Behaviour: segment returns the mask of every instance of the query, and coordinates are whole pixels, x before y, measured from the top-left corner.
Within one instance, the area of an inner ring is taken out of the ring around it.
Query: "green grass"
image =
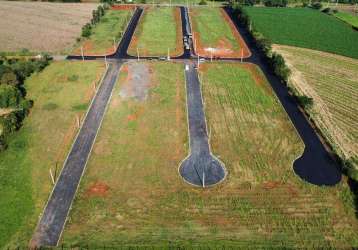
[[[166,56],[169,48],[171,55],[179,55],[183,52],[182,43],[182,38],[180,17],[179,8],[159,7],[155,7],[145,10],[137,27],[128,52],[132,55],[137,55],[137,47],[141,56]]]
[[[83,46],[84,54],[91,55],[91,54],[98,55],[105,54],[114,53],[114,43],[113,39],[115,38],[117,44],[123,33],[132,15],[132,11],[124,10],[108,10],[99,23],[92,29],[92,33],[89,39],[85,39],[75,46],[74,54],[81,54],[81,46]]]
[[[209,52],[205,52],[203,48],[220,48],[220,46],[224,46],[227,49],[232,50],[232,53],[236,52],[237,54],[240,50],[240,46],[231,29],[229,25],[225,20],[222,13],[220,8],[208,8],[203,7],[201,8],[192,8],[190,12],[191,20],[196,37],[199,37],[197,43],[197,50],[199,50],[200,54],[204,53],[209,54]]]
[[[358,15],[354,15],[349,13],[341,12],[339,12],[333,15],[337,16],[336,17],[353,26],[354,27],[358,28]]]
[[[277,49],[280,54],[284,55],[285,59],[292,65],[293,74],[290,82],[300,95],[307,95],[314,99],[314,107],[309,111],[312,117],[327,139],[340,156],[344,158],[355,158],[357,163],[358,157],[358,115],[358,60],[334,55],[322,52],[293,47],[283,46],[279,46]],[[301,77],[296,77],[298,70]],[[358,170],[358,163],[356,167]]]
[[[150,249],[167,249],[169,244],[200,248],[222,249],[223,245],[232,249],[266,249],[271,247],[302,248],[327,247],[345,248],[358,244],[356,232],[358,228],[354,215],[353,198],[346,183],[342,183],[333,188],[316,187],[303,182],[292,171],[292,161],[300,155],[304,146],[261,72],[254,66],[240,66],[232,64],[202,64],[202,84],[206,115],[211,136],[212,151],[225,163],[229,176],[221,185],[205,190],[187,185],[178,174],[178,166],[187,153],[188,146],[183,66],[179,64],[156,63],[145,63],[151,70],[148,99],[143,102],[122,98],[119,94],[133,74],[129,69],[122,70],[90,159],[61,242],[66,245],[98,247],[109,246],[146,246]],[[96,187],[108,187],[107,192],[98,192]],[[259,81],[255,81],[251,73],[255,73]]]
[[[25,247],[28,243],[35,226],[52,187],[49,175],[49,169],[54,170],[55,161],[57,160],[60,168],[65,157],[65,153],[57,157],[61,147],[66,153],[73,139],[71,138],[64,144],[64,136],[75,123],[75,115],[79,113],[72,110],[72,106],[87,102],[87,92],[92,90],[92,84],[103,70],[102,64],[97,62],[89,62],[85,64],[81,62],[54,62],[42,72],[33,75],[25,81],[28,98],[34,100],[34,105],[29,116],[25,119],[23,127],[12,136],[8,149],[0,154],[0,205],[1,209],[0,218],[0,248],[8,245],[11,249],[17,246]],[[78,80],[69,82],[66,76],[78,75]]]
[[[357,44],[358,38],[358,33],[344,23],[338,20],[333,16],[327,15],[318,11],[306,8],[269,8],[247,7],[245,9],[251,18],[253,27],[260,32],[266,37],[270,39],[273,43],[307,48],[334,53],[354,58],[358,58],[358,48]]]

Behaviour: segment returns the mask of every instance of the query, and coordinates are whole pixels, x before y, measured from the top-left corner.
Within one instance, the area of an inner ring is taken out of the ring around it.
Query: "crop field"
[[[303,145],[261,72],[252,65],[213,64],[201,67],[201,78],[213,152],[225,163],[229,173],[228,177],[221,185],[208,189],[198,189],[185,184],[178,174],[178,166],[188,152],[188,146],[185,103],[185,91],[182,64],[131,63],[123,67],[84,177],[64,232],[62,241],[65,245],[98,247],[119,245],[150,246],[157,249],[170,245],[207,246],[261,247],[280,246],[292,247],[335,246],[343,247],[358,243],[357,225],[354,219],[353,199],[347,185],[343,182],[334,188],[315,187],[302,182],[292,171],[292,162],[303,152]],[[150,76],[136,87],[137,74]]]
[[[85,55],[96,55],[111,54],[116,51],[118,41],[120,40],[133,13],[133,11],[129,10],[108,10],[99,23],[94,27],[91,35],[89,39],[86,39],[77,44],[73,54],[81,55],[81,46]]]
[[[343,12],[339,12],[333,15],[337,16],[336,17],[349,24],[353,26],[354,27],[358,28],[358,15],[356,15],[348,13]]]
[[[328,15],[308,8],[266,8],[246,7],[245,9],[249,15],[252,21],[252,27],[276,44],[295,46],[323,51],[346,56],[354,58],[358,58],[358,48],[357,44],[358,38],[358,32],[333,16]]]
[[[137,48],[140,56],[166,56],[168,52],[168,48],[171,56],[177,56],[183,53],[181,20],[179,8],[161,7],[150,7],[145,9],[140,21],[137,27],[129,47],[128,53],[132,55],[137,55]]]
[[[17,51],[25,48],[37,52],[64,53],[70,50],[81,32],[81,28],[85,23],[89,22],[92,16],[92,10],[96,9],[98,4],[59,3],[32,2],[1,1],[0,8],[0,14],[1,18],[0,27],[0,51]]]
[[[201,8],[191,8],[189,13],[190,13],[191,22],[196,46],[196,53],[202,56],[211,57],[240,57],[242,56],[247,57],[250,53],[244,42],[226,13],[220,8],[207,8],[203,7]]]
[[[314,106],[310,113],[331,144],[346,158],[355,158],[358,163],[358,64],[358,60],[317,51],[286,46],[276,46],[275,48],[279,53],[283,55],[293,73],[290,82],[300,93],[308,96],[314,98]]]
[[[57,163],[59,172],[77,130],[77,124],[76,117],[82,117],[94,93],[94,84],[98,82],[104,70],[104,64],[97,62],[54,62],[42,72],[31,76],[25,83],[28,97],[34,101],[34,105],[21,130],[15,133],[10,142],[7,150],[0,154],[0,205],[1,209],[0,218],[0,248],[7,246],[12,250],[17,246],[26,246],[28,243],[38,219],[39,214],[41,213],[52,187],[49,171],[51,168],[54,175]]]

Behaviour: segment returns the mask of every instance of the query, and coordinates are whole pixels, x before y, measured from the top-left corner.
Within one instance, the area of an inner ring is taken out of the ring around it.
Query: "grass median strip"
[[[190,8],[190,14],[196,47],[196,53],[208,57],[212,56],[229,57],[241,57],[241,49],[244,49],[243,56],[248,56],[249,53],[247,48],[236,29],[223,9],[217,8],[202,7],[200,8]]]
[[[11,249],[17,246],[26,246],[37,223],[38,217],[44,206],[52,187],[49,169],[54,175],[56,163],[59,172],[77,130],[77,116],[83,116],[85,109],[79,110],[75,107],[88,107],[94,91],[93,85],[99,81],[104,70],[104,64],[97,62],[54,62],[43,71],[30,77],[26,82],[26,86],[28,98],[34,100],[34,106],[23,127],[11,140],[8,149],[0,155],[0,205],[3,209],[0,215],[0,246],[8,245]]]
[[[183,54],[182,41],[182,35],[180,13],[179,8],[159,7],[147,7],[144,11],[133,37],[129,48],[128,53],[135,56],[137,55],[137,49],[138,49],[140,56],[166,56],[168,52],[168,48],[171,56],[177,56]]]
[[[114,53],[119,40],[120,40],[125,30],[127,24],[132,16],[133,10],[108,10],[105,15],[101,18],[100,22],[93,28],[91,36],[89,38],[82,41],[75,46],[74,54],[81,55],[81,46],[85,55],[101,55]]]

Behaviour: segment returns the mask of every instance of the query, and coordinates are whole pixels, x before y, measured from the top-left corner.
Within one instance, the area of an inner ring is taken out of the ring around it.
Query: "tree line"
[[[0,118],[0,152],[6,149],[8,140],[10,135],[21,127],[24,119],[29,114],[30,110],[33,105],[33,101],[26,98],[26,89],[24,85],[24,80],[33,73],[42,71],[49,63],[50,58],[46,55],[36,58],[32,58],[28,60],[24,59],[14,58],[2,56],[0,58],[0,107],[1,111]]]

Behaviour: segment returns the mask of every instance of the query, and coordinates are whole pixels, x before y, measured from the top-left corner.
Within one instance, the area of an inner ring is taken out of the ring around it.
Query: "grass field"
[[[300,93],[314,98],[314,106],[310,113],[331,144],[346,158],[355,158],[358,164],[358,60],[344,57],[322,52],[299,48],[286,46],[276,46],[275,50],[282,54],[288,63],[293,73],[290,82]]]
[[[137,55],[137,47],[141,56],[166,56],[169,48],[171,56],[179,55],[183,53],[182,36],[180,13],[179,8],[159,7],[153,7],[151,8],[146,8],[137,27],[129,48],[128,53],[132,55]]]
[[[26,48],[32,51],[39,52],[41,51],[55,53],[64,53],[70,51],[78,36],[80,36],[82,27],[85,23],[89,22],[92,16],[92,10],[96,8],[98,4],[61,3],[32,2],[1,1],[0,8],[0,14],[1,18],[0,27],[0,51],[17,51]]]
[[[339,12],[333,15],[337,16],[336,17],[353,26],[354,27],[358,28],[358,15],[356,15],[348,13],[343,12]]]
[[[115,52],[116,48],[114,45],[114,37],[116,42],[115,44],[116,46],[121,37],[134,11],[126,10],[108,10],[99,23],[95,26],[89,39],[86,39],[77,44],[73,54],[81,54],[81,46],[83,47],[83,51],[85,55],[96,55],[111,54]]]
[[[347,185],[343,183],[333,188],[317,187],[303,183],[292,171],[292,162],[303,152],[303,145],[286,115],[261,73],[252,65],[213,64],[202,67],[203,90],[213,152],[225,163],[228,170],[228,177],[221,185],[205,190],[195,188],[184,183],[178,173],[178,167],[182,159],[187,155],[188,145],[185,106],[185,91],[182,65],[142,63],[123,68],[85,174],[64,233],[62,243],[75,246],[89,246],[94,247],[132,245],[150,246],[154,249],[162,249],[169,244],[186,246],[201,245],[206,247],[225,246],[252,248],[279,246],[294,247],[333,246],[346,247],[357,243],[357,224],[354,216],[353,199]],[[133,98],[124,98],[123,93],[139,67],[146,67],[151,76],[145,86],[150,86],[147,101],[137,101]]]
[[[99,80],[104,69],[102,63],[96,62],[54,62],[42,72],[31,76],[26,82],[28,97],[34,101],[34,105],[29,116],[25,120],[24,126],[12,136],[8,149],[0,154],[0,205],[1,209],[0,218],[0,248],[7,246],[13,249],[18,245],[26,247],[31,237],[32,233],[52,187],[49,171],[51,168],[54,173],[56,161],[60,169],[62,165],[76,132],[76,115],[83,115],[93,93],[93,84]]]
[[[354,58],[358,58],[358,48],[357,44],[358,38],[358,33],[350,27],[333,16],[327,15],[318,11],[306,8],[264,8],[246,7],[245,9],[251,18],[253,27],[274,43],[278,44],[294,46],[313,49],[342,55]]]
[[[249,52],[246,47],[239,34],[230,23],[229,19],[222,9],[218,8],[194,8],[190,9],[190,16],[195,39],[196,41],[196,52],[203,56],[210,57],[211,55],[225,57],[240,57],[242,47],[244,50],[244,56],[247,56]]]

